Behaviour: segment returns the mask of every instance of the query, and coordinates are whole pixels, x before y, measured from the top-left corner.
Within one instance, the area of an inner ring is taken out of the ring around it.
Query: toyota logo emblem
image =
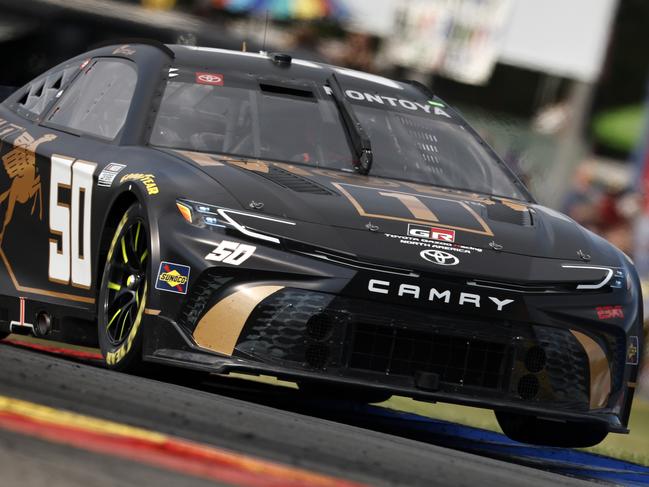
[[[421,251],[420,256],[425,260],[438,265],[449,266],[457,265],[459,262],[459,258],[456,256],[446,252],[438,250],[429,249]]]
[[[219,83],[221,82],[221,78],[220,76],[212,75],[204,74],[206,75],[200,75],[199,78],[202,81],[210,83]]]
[[[196,82],[199,84],[209,85],[216,86],[223,86],[224,82],[224,78],[222,74],[216,73],[200,72],[196,72]]]

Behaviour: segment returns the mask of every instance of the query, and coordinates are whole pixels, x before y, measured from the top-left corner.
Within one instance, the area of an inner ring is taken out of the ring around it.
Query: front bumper
[[[236,371],[255,374],[266,374],[297,381],[324,381],[383,390],[428,401],[441,401],[537,415],[565,420],[604,422],[610,431],[624,433],[633,391],[628,387],[629,367],[625,364],[627,337],[621,328],[574,330],[567,326],[550,326],[492,317],[464,316],[439,310],[428,310],[323,292],[312,281],[299,288],[296,282],[267,281],[246,281],[245,277],[224,276],[214,268],[203,273],[175,319],[161,316],[151,320],[145,353],[147,359],[221,373]],[[596,365],[583,335],[596,344],[605,356],[606,373],[602,373],[601,360]],[[227,309],[242,316],[212,314],[217,307],[236,295],[247,296],[248,301],[234,301]],[[264,288],[261,296],[250,290]]]

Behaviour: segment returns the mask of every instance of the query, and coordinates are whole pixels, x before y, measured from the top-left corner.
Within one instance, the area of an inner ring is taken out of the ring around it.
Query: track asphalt
[[[554,487],[587,484],[581,480],[403,437],[398,430],[388,433],[354,425],[313,416],[298,409],[274,406],[270,389],[264,387],[244,389],[243,381],[218,379],[190,387],[170,382],[112,372],[93,365],[0,343],[0,485],[20,485],[24,487],[70,485],[161,485],[256,485],[251,479],[233,482],[231,478],[215,475],[209,478],[160,463],[143,461],[136,455],[120,455],[108,445],[104,451],[65,440],[66,432],[48,438],[2,423],[3,414],[24,413],[22,422],[35,420],[29,408],[43,407],[56,418],[85,418],[118,430],[123,427],[171,438],[216,451],[213,455],[233,454],[253,463],[247,467],[273,469],[308,480],[310,474],[323,485],[349,485],[356,483],[368,485],[450,486],[550,485]],[[33,432],[44,430],[32,427]],[[259,478],[273,478],[265,474]]]

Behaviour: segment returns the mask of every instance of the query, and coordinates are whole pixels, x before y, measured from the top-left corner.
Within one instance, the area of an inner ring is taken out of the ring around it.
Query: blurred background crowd
[[[635,260],[649,296],[649,50],[649,1],[641,0],[147,0],[0,0],[0,90],[9,91],[63,60],[108,40],[146,37],[168,42],[249,50],[284,51],[301,58],[342,65],[395,78],[415,79],[431,87],[438,95],[456,105],[526,183],[539,202],[562,211],[622,249]],[[649,372],[641,380],[640,392],[649,398]]]

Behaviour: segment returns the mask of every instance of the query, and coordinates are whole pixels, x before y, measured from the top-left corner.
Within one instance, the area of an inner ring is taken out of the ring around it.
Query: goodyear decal
[[[149,195],[154,195],[159,193],[159,190],[155,180],[155,175],[151,174],[133,173],[125,175],[121,178],[120,183],[123,183],[127,181],[138,181],[142,183],[145,187]]]
[[[187,288],[191,267],[163,261],[160,265],[155,288],[159,290],[183,294],[187,294]]]

